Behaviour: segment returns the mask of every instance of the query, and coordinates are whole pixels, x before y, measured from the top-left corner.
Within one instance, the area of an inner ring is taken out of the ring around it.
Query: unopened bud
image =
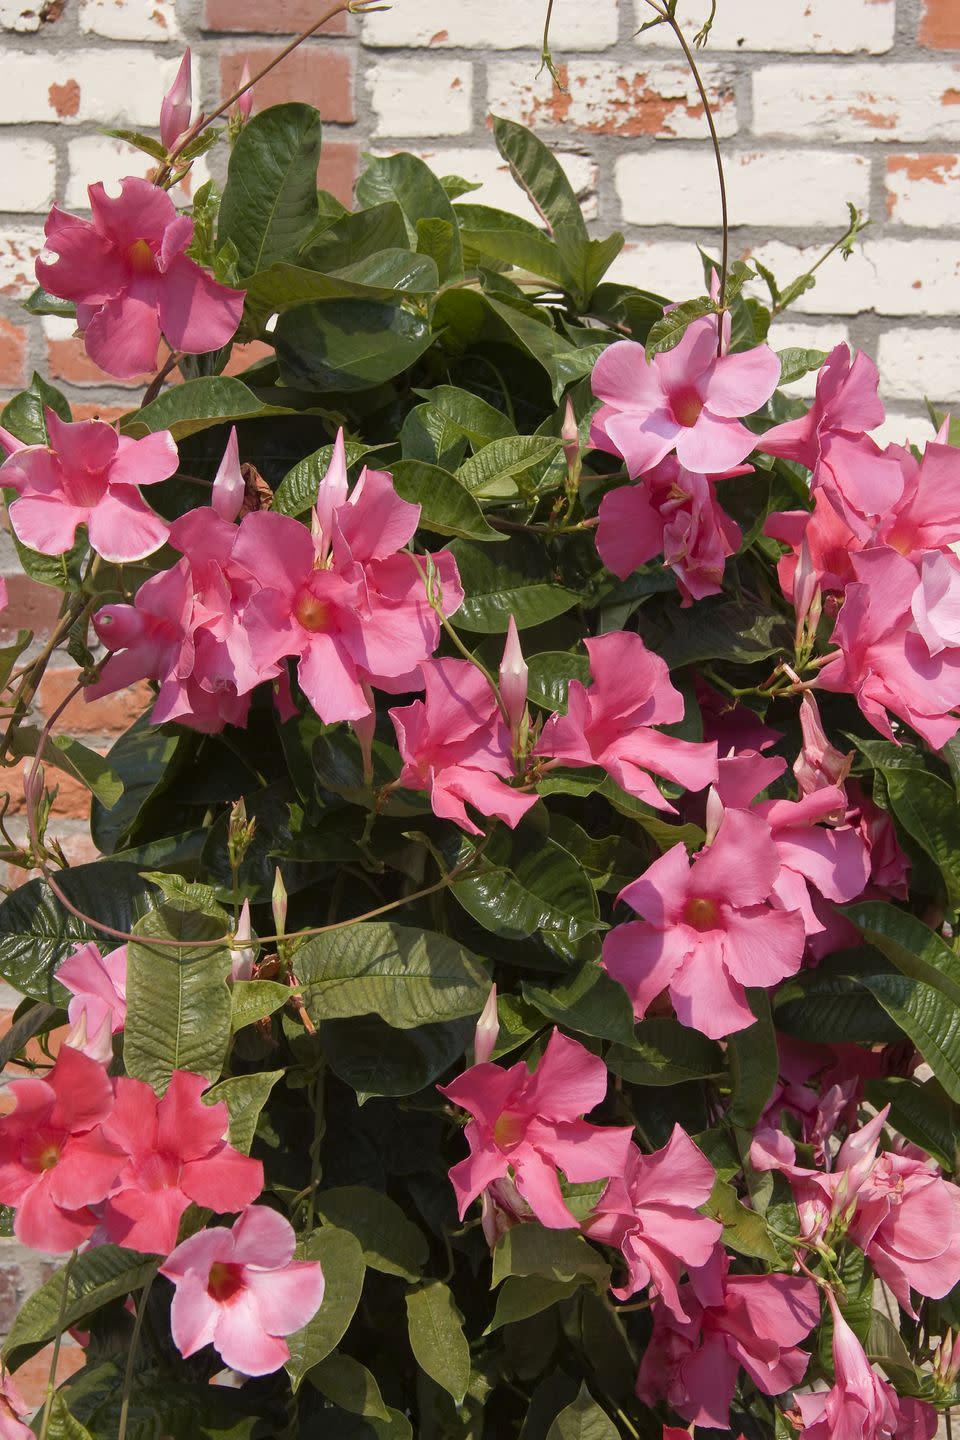
[[[288,898],[279,866],[275,872],[275,878],[272,893],[272,910],[275,932],[279,936],[283,936],[285,932],[288,906]]]
[[[191,53],[187,47],[172,86],[163,99],[160,118],[160,131],[161,141],[168,153],[174,149],[179,138],[189,127],[192,109]]]
[[[715,787],[711,786],[708,791],[706,806],[706,819],[705,823],[706,839],[705,844],[710,845],[715,839],[725,814],[724,806],[719,794]]]
[[[340,426],[333,448],[329,466],[319,484],[317,498],[312,515],[312,531],[319,561],[325,562],[331,546],[334,528],[334,517],[338,509],[346,502],[349,489],[343,430]]]
[[[232,806],[228,824],[228,853],[231,867],[235,869],[241,865],[254,838],[256,827],[255,818],[248,822],[244,798],[240,797]]]
[[[245,981],[252,979],[254,959],[254,950],[251,944],[252,935],[249,900],[245,898],[241,911],[233,944],[230,948],[231,966],[231,981]]]
[[[807,542],[805,537],[801,544],[793,582],[794,590],[794,604],[796,616],[796,646],[799,651],[805,630],[809,633],[811,629],[815,629],[820,615],[819,603],[814,616],[813,609],[815,601],[819,602],[819,574],[814,567]]]
[[[488,1061],[496,1046],[499,1036],[499,1027],[497,1005],[497,986],[493,984],[476,1026],[474,1040],[474,1064],[480,1064]]]
[[[232,426],[224,455],[214,480],[211,498],[211,505],[216,514],[225,521],[232,522],[237,518],[243,505],[245,490],[245,484],[240,465],[236,427]]]
[[[253,93],[252,88],[245,88],[237,101],[237,111],[243,123],[249,122],[253,108]],[[241,87],[249,87],[251,78],[248,62],[245,61],[241,74],[240,83]]]
[[[561,431],[561,436],[567,468],[567,488],[572,492],[578,488],[582,468],[579,431],[572,402],[568,396],[566,403],[564,420]]]
[[[512,733],[516,738],[525,710],[528,691],[528,667],[524,659],[515,619],[512,614],[509,619],[507,635],[499,675],[499,686],[504,708],[510,724]]]
[[[109,1065],[113,1058],[112,1029],[109,1017],[104,1019],[93,1037],[88,1034],[87,1011],[84,1007],[80,1012],[77,1019],[65,1037],[63,1043],[73,1049],[80,1051],[88,1057],[105,1066]]]
[[[854,752],[841,753],[829,741],[824,731],[817,702],[810,691],[806,691],[801,699],[800,718],[803,741],[802,751],[794,762],[793,771],[802,795],[807,795],[828,787],[842,787],[852,767]]]

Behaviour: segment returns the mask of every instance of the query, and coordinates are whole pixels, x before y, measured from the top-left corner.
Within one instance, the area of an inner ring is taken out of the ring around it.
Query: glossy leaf
[[[347,1330],[359,1303],[366,1268],[360,1244],[352,1234],[330,1226],[315,1230],[297,1246],[296,1259],[320,1261],[325,1283],[323,1302],[315,1317],[303,1328],[286,1338],[291,1356],[284,1366],[296,1392],[313,1367],[333,1351]]]
[[[139,1290],[151,1274],[155,1263],[154,1258],[114,1245],[101,1245],[79,1255],[68,1269],[62,1267],[25,1301],[15,1319],[3,1347],[3,1356],[9,1369],[15,1370],[56,1335],[60,1323],[65,1328],[74,1326],[105,1304]]]
[[[317,221],[317,172],[321,150],[320,114],[310,106],[291,103],[269,108],[254,117],[242,130],[232,150],[219,216],[218,247],[230,241],[237,247],[240,276],[251,277],[274,262],[293,258]]]
[[[393,303],[353,299],[335,299],[298,306],[280,317],[273,336],[282,378],[286,384],[319,390],[351,393],[371,389],[411,367],[433,341],[428,321]]]
[[[470,1353],[463,1330],[463,1320],[448,1286],[439,1280],[433,1280],[407,1294],[406,1303],[409,1337],[415,1359],[422,1369],[449,1393],[458,1405],[464,1400],[470,1378]]]
[[[400,1207],[386,1195],[367,1187],[347,1186],[321,1191],[316,1198],[316,1211],[322,1220],[354,1235],[362,1247],[366,1264],[370,1268],[414,1282],[418,1281],[428,1257],[428,1245],[422,1231],[408,1219]]]
[[[433,533],[485,542],[503,542],[505,537],[487,523],[477,502],[459,478],[436,466],[417,460],[402,460],[392,466],[395,491],[404,499],[421,506],[420,525]]]

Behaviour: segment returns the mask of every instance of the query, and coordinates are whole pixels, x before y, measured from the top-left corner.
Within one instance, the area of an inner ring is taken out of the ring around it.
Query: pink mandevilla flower
[[[108,1063],[112,1057],[112,1036],[123,1030],[126,1017],[126,995],[127,953],[125,944],[103,956],[93,941],[79,946],[57,969],[57,979],[72,993],[68,1008],[68,1017],[74,1029],[64,1043],[75,1046],[102,1063]]]
[[[23,1422],[23,1418],[31,1413],[34,1407],[27,1402],[8,1374],[4,1374],[0,1383],[0,1440],[35,1440],[35,1432]]]
[[[552,1228],[576,1227],[578,1223],[563,1199],[557,1172],[559,1168],[574,1185],[623,1174],[633,1134],[629,1127],[600,1127],[580,1118],[606,1098],[607,1072],[603,1061],[554,1028],[540,1062],[532,1073],[522,1061],[505,1070],[491,1063],[476,1064],[448,1085],[438,1087],[447,1098],[473,1116],[464,1130],[471,1154],[449,1171],[462,1220],[471,1202],[497,1181],[512,1177],[519,1195],[542,1225]]]
[[[795,1275],[730,1275],[728,1254],[718,1248],[704,1267],[691,1270],[689,1283],[680,1289],[681,1304],[691,1318],[682,1321],[659,1299],[653,1303],[654,1330],[641,1362],[636,1393],[649,1405],[665,1399],[672,1409],[697,1426],[730,1429],[730,1409],[739,1369],[742,1365],[761,1393],[776,1396],[798,1385],[806,1370],[809,1356],[797,1347],[820,1319],[816,1285],[811,1281]]]
[[[776,909],[770,903],[781,867],[769,825],[757,816],[727,809],[714,842],[689,862],[684,844],[673,846],[619,895],[644,918],[615,927],[603,940],[603,965],[628,990],[638,1019],[643,1017],[660,992],[667,988],[679,1020],[714,1039],[745,1029],[755,1021],[744,987],[769,987],[798,970],[803,955],[805,928],[800,911]]]
[[[34,1250],[70,1251],[93,1235],[98,1219],[89,1207],[101,1203],[111,1191],[123,1163],[123,1154],[106,1136],[102,1127],[109,1119],[114,1103],[113,1087],[102,1064],[66,1045],[46,1078],[21,1077],[11,1082],[17,1104],[13,1113],[0,1119],[0,1202],[16,1207],[14,1230],[20,1241]]]
[[[632,479],[645,473],[675,450],[680,465],[698,474],[718,474],[739,465],[755,446],[757,438],[740,421],[757,410],[771,397],[780,376],[780,361],[765,344],[737,354],[717,355],[717,317],[705,317],[690,323],[677,347],[657,354],[648,362],[642,345],[628,340],[615,342],[604,350],[593,369],[593,392],[603,403],[593,420],[590,437],[593,446],[623,457]]]
[[[234,337],[242,313],[244,292],[221,285],[185,254],[193,238],[193,220],[177,213],[169,194],[144,179],[129,177],[122,180],[120,197],[110,197],[100,183],[88,187],[92,222],[53,207],[45,226],[45,248],[36,264],[37,281],[51,294],[76,303],[78,326],[90,356],[107,374],[130,379],[156,369],[161,333],[172,349],[196,355],[218,350]]]
[[[898,1398],[893,1388],[872,1369],[861,1344],[842,1315],[832,1291],[828,1290],[827,1295],[833,1322],[833,1351],[835,1382],[831,1390],[795,1396],[803,1421],[801,1440],[854,1440],[889,1440],[901,1434]]]
[[[840,343],[828,356],[818,374],[814,403],[803,417],[773,427],[755,441],[755,448],[765,453],[799,462],[811,470],[815,469],[824,439],[836,433],[857,437],[882,424],[885,411],[878,395],[879,374],[873,360],[858,350],[852,357],[846,344]]]
[[[201,1097],[209,1082],[198,1074],[176,1070],[162,1099],[158,1099],[149,1084],[122,1076],[116,1083],[116,1102],[103,1132],[122,1153],[121,1166],[105,1207],[103,1221],[107,1237],[116,1244],[149,1253],[168,1254],[175,1246],[180,1218],[191,1202],[219,1213],[234,1212],[252,1203],[263,1190],[263,1168],[260,1162],[238,1152],[225,1141],[229,1118],[225,1104],[204,1105]]]
[[[99,420],[65,423],[50,409],[44,412],[50,445],[25,447],[13,453],[0,468],[0,483],[18,492],[10,507],[10,521],[21,543],[43,554],[60,555],[73,546],[78,525],[86,525],[91,546],[105,559],[119,563],[141,559],[157,550],[166,540],[169,527],[143,500],[138,487],[164,481],[177,471],[178,452],[170,432],[160,431],[137,440],[119,436],[113,427]]]
[[[649,1285],[671,1312],[684,1321],[691,1319],[683,1310],[678,1288],[682,1268],[706,1265],[722,1233],[722,1226],[698,1212],[710,1196],[716,1177],[710,1162],[679,1125],[675,1125],[667,1145],[647,1156],[631,1145],[623,1175],[612,1178],[583,1228],[588,1237],[621,1250],[627,1265],[627,1280],[612,1293],[624,1301]]]
[[[696,791],[717,780],[717,744],[692,742],[657,731],[653,726],[675,723],[683,718],[685,702],[671,682],[665,661],[648,650],[638,634],[616,632],[585,640],[593,684],[588,688],[576,680],[570,681],[566,715],[555,714],[546,722],[535,752],[575,767],[600,766],[625,790],[658,810],[675,811],[650,777],[649,771]]]
[[[511,732],[500,713],[495,696],[485,676],[467,660],[445,659],[428,661],[421,666],[426,698],[389,711],[404,764],[398,783],[409,789],[429,789],[432,809],[439,817],[451,819],[470,834],[482,833],[466,813],[465,802],[484,814],[497,816],[513,829],[537,800],[537,795],[519,793],[504,782],[514,774]]]
[[[211,1344],[228,1367],[248,1376],[261,1376],[278,1370],[289,1359],[290,1349],[284,1337],[308,1324],[322,1304],[325,1282],[320,1262],[294,1260],[296,1237],[287,1219],[264,1205],[246,1208],[232,1228],[210,1227],[188,1238],[173,1250],[159,1271],[176,1286],[171,1309],[172,1337],[185,1359]]]

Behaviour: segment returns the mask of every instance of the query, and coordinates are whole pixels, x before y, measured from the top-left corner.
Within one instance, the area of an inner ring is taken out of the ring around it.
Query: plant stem
[[[718,355],[722,354],[724,301],[728,267],[729,243],[729,224],[727,194],[721,149],[712,110],[698,66],[675,15],[656,0],[644,0],[674,32],[693,76],[703,105],[714,153],[718,175],[722,217],[722,246],[718,306]]]
[[[52,1407],[56,1386],[56,1373],[61,1344],[68,1298],[70,1277],[78,1252],[74,1250],[65,1264],[63,1275],[63,1288],[60,1304],[48,1379],[42,1422],[39,1434],[39,1440],[47,1440],[52,1412]]]
[[[145,1282],[137,1308],[125,1370],[117,1436],[117,1440],[125,1440],[127,1428],[134,1370],[142,1328],[151,1289],[158,1270],[154,1268]]]

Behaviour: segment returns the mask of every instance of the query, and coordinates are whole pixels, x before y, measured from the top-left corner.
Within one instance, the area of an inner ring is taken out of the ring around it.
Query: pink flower
[[[24,1398],[8,1374],[4,1374],[0,1383],[0,1440],[35,1440],[35,1432],[23,1422],[23,1417],[31,1413],[33,1407]]]
[[[852,559],[856,581],[848,586],[832,638],[841,653],[821,669],[817,685],[826,690],[853,694],[867,720],[887,739],[896,741],[887,711],[905,721],[935,749],[940,750],[960,727],[960,720],[952,713],[960,703],[960,649],[944,649],[933,656],[915,626],[911,606],[918,581],[916,565],[887,547],[863,552]]]
[[[803,745],[802,749],[792,767],[801,795],[808,795],[829,787],[843,787],[852,766],[854,752],[841,753],[830,742],[825,732],[817,703],[813,694],[808,691],[801,697],[800,718]]]
[[[672,1409],[693,1424],[729,1430],[730,1409],[740,1365],[763,1394],[778,1395],[793,1388],[804,1376],[809,1356],[797,1347],[819,1320],[817,1289],[812,1281],[793,1275],[730,1275],[728,1254],[718,1249],[704,1267],[691,1271],[689,1284],[681,1288],[681,1301],[691,1320],[682,1322],[658,1299],[653,1306],[654,1331],[643,1357],[637,1381],[637,1393],[647,1405],[665,1399]]]
[[[74,1045],[82,1030],[85,1043],[77,1046],[103,1063],[109,1063],[112,1056],[111,1036],[123,1030],[126,1017],[126,1002],[125,993],[127,966],[126,945],[120,946],[103,957],[95,944],[89,941],[73,952],[58,968],[57,978],[72,994],[68,1009],[68,1017],[74,1030],[65,1042]]]
[[[682,467],[700,474],[718,474],[739,465],[755,446],[757,439],[740,421],[757,410],[771,397],[780,376],[778,357],[765,344],[738,354],[717,355],[717,318],[707,316],[690,324],[677,347],[646,360],[643,346],[633,341],[617,341],[604,350],[593,369],[592,384],[595,395],[604,402],[592,423],[590,439],[593,446],[623,457],[632,479],[644,474],[674,450]]]
[[[484,815],[496,815],[513,829],[537,800],[536,794],[522,794],[505,783],[514,773],[511,734],[501,715],[493,691],[485,676],[467,660],[445,659],[423,663],[421,668],[426,698],[390,712],[404,765],[397,782],[408,789],[429,789],[434,814],[454,821],[470,834],[482,833],[466,813],[465,803],[469,803]]]
[[[701,851],[690,865],[685,847],[680,843],[665,853],[620,894],[644,919],[618,926],[606,935],[603,947],[603,967],[628,990],[637,1018],[642,1018],[661,991],[667,989],[680,1022],[716,1039],[749,1027],[754,1021],[744,987],[770,987],[799,969],[804,947],[804,920],[798,910],[774,909],[770,903],[781,866],[769,826],[759,817],[735,810],[727,810],[713,844]]]
[[[166,1255],[175,1247],[180,1218],[191,1202],[219,1213],[235,1212],[254,1202],[264,1186],[262,1163],[237,1152],[224,1139],[229,1124],[226,1104],[205,1105],[201,1097],[209,1082],[200,1075],[174,1070],[167,1091],[159,1101],[149,1084],[124,1076],[116,1081],[116,1103],[103,1132],[122,1153],[122,1165],[104,1211],[104,1224],[108,1240],[135,1250]]]
[[[666,1146],[647,1156],[631,1145],[623,1176],[613,1177],[583,1228],[588,1237],[622,1251],[628,1270],[626,1282],[612,1293],[624,1301],[650,1285],[652,1292],[660,1296],[667,1308],[683,1322],[691,1318],[683,1309],[678,1289],[682,1268],[705,1266],[722,1234],[722,1225],[698,1213],[710,1196],[716,1177],[710,1162],[678,1124]]]
[[[814,404],[803,417],[773,427],[756,440],[755,448],[768,454],[796,461],[813,470],[817,464],[824,439],[836,433],[858,436],[879,426],[884,420],[884,408],[878,396],[879,375],[874,362],[860,350],[851,357],[847,344],[841,343],[830,353],[818,374]]]
[[[143,179],[128,177],[121,181],[121,196],[110,198],[100,183],[88,187],[92,223],[53,207],[45,226],[46,244],[36,267],[37,280],[49,293],[77,303],[77,321],[89,355],[106,373],[130,379],[156,368],[161,332],[172,349],[196,355],[218,350],[232,339],[242,315],[244,293],[219,284],[185,254],[193,238],[193,220],[177,213],[169,194]]]
[[[119,436],[112,426],[98,420],[64,423],[51,409],[45,412],[50,445],[25,447],[8,458],[0,468],[0,483],[17,491],[18,497],[10,506],[10,522],[22,543],[44,554],[59,555],[71,549],[78,525],[86,525],[92,548],[108,560],[120,563],[141,559],[157,550],[166,540],[169,526],[143,501],[138,486],[162,482],[175,473],[178,465],[177,449],[170,432],[160,431],[139,440]]]
[[[686,470],[674,456],[667,456],[636,485],[620,487],[602,498],[596,535],[598,552],[607,568],[622,580],[659,554],[676,575],[684,606],[707,595],[721,593],[725,560],[739,549],[742,537],[739,526],[728,517],[716,501],[713,481],[751,472],[751,466],[740,466],[722,476],[709,477]]]
[[[592,684],[588,690],[577,680],[569,682],[567,715],[552,715],[545,725],[535,752],[575,767],[596,765],[606,770],[621,787],[653,807],[674,813],[674,807],[663,797],[648,771],[696,791],[716,781],[716,744],[692,742],[664,734],[651,727],[681,721],[684,711],[683,697],[670,681],[666,663],[647,649],[641,637],[628,632],[616,632],[584,641],[589,654]]]
[[[798,801],[767,801],[756,806],[754,811],[769,824],[781,867],[772,891],[783,908],[802,912],[808,936],[816,935],[826,928],[814,912],[813,901],[817,895],[836,903],[848,903],[861,895],[868,882],[870,870],[868,851],[858,831],[851,826],[832,823],[845,814],[845,793],[837,787],[825,787],[804,796]]]
[[[114,1102],[113,1087],[102,1065],[75,1049],[65,1046],[45,1079],[30,1077],[11,1081],[18,1105],[12,1114],[0,1119],[0,1202],[16,1207],[14,1231],[22,1243],[36,1250],[70,1251],[91,1236],[98,1222],[89,1207],[103,1201],[110,1192],[124,1159],[105,1135],[102,1125],[109,1119]]]
[[[555,1029],[535,1070],[531,1073],[522,1061],[506,1069],[490,1063],[477,1064],[439,1091],[472,1116],[464,1131],[471,1154],[449,1171],[462,1220],[471,1202],[496,1181],[512,1178],[520,1195],[540,1222],[550,1228],[576,1227],[578,1222],[564,1203],[557,1175],[558,1168],[575,1185],[624,1173],[633,1133],[629,1127],[598,1127],[579,1118],[603,1101],[608,1086],[605,1062]]]
[[[265,1206],[246,1208],[232,1228],[213,1227],[200,1231],[177,1246],[160,1270],[176,1286],[171,1309],[172,1338],[185,1359],[211,1344],[228,1367],[248,1376],[266,1375],[280,1369],[291,1353],[284,1337],[302,1328],[315,1316],[323,1300],[325,1282],[320,1262],[294,1261],[296,1236],[287,1219]]]
[[[955,555],[941,551],[923,553],[921,561],[920,580],[911,602],[911,610],[916,627],[923,639],[931,656],[936,656],[946,649],[960,647],[960,566]]]
[[[168,153],[172,151],[181,135],[186,131],[190,123],[192,102],[191,51],[187,46],[172,86],[163,99],[160,118],[160,139]]]
[[[851,807],[849,817],[866,845],[870,861],[870,881],[878,890],[900,899],[906,899],[908,894],[907,882],[910,869],[910,862],[900,846],[896,833],[896,828],[889,814],[877,806],[858,780],[847,783],[848,796]]]
[[[833,1321],[833,1352],[835,1383],[829,1391],[795,1396],[803,1421],[801,1440],[881,1440],[890,1440],[899,1433],[899,1411],[896,1393],[871,1367],[862,1346],[841,1313],[831,1290],[827,1294]]]
[[[245,484],[240,465],[236,427],[232,426],[224,455],[214,480],[211,497],[211,507],[220,518],[227,522],[233,522],[239,515],[243,504],[245,493]]]

